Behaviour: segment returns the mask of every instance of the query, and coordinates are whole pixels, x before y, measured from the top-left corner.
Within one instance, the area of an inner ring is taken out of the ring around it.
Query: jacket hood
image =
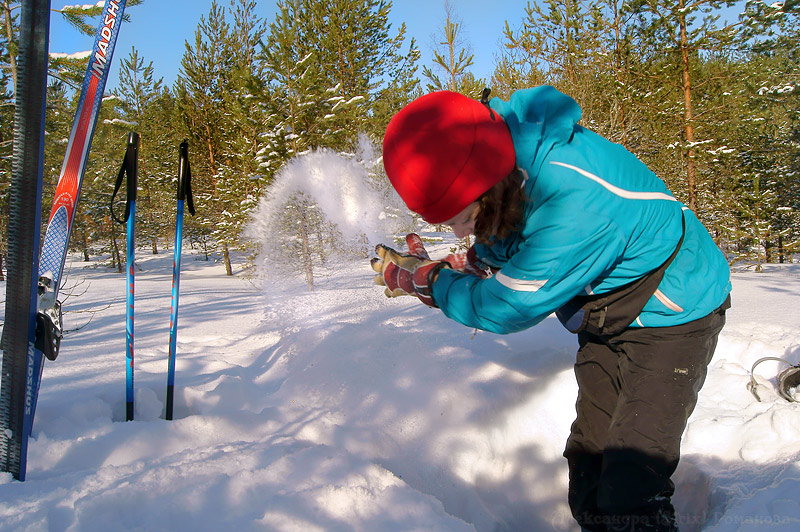
[[[537,176],[546,156],[554,146],[569,143],[581,114],[581,109],[573,99],[550,86],[541,86],[515,91],[508,102],[496,98],[490,99],[490,106],[502,115],[509,129],[514,143],[517,167],[528,168],[533,171],[531,178]]]

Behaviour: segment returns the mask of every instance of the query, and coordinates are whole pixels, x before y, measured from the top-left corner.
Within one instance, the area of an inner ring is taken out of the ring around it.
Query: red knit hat
[[[441,223],[452,218],[494,185],[510,174],[515,165],[515,154],[511,135],[501,116],[480,102],[457,93],[442,91],[428,94],[413,101],[394,116],[388,125],[383,144],[383,163],[390,181],[410,210],[419,214],[430,223]]]

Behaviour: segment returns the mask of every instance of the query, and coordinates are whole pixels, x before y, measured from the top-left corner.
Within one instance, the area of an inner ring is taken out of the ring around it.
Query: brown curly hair
[[[501,239],[508,237],[511,233],[520,229],[525,206],[527,199],[524,187],[525,178],[520,168],[515,168],[510,174],[479,197],[477,201],[480,207],[476,218],[473,232],[478,242],[489,244],[492,236]]]

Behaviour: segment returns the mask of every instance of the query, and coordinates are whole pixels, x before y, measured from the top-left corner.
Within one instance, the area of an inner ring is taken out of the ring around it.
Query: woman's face
[[[449,225],[457,238],[463,238],[469,235],[472,235],[474,231],[475,221],[479,211],[479,202],[473,202],[459,213],[449,220],[445,221],[443,225]]]

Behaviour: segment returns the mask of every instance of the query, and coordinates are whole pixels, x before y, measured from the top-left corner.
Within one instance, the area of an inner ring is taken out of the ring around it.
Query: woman
[[[497,98],[478,101],[450,92],[431,93],[414,101],[392,118],[384,138],[384,164],[388,177],[409,208],[431,223],[451,225],[457,237],[474,234],[477,241],[465,258],[430,261],[417,235],[408,235],[409,253],[400,253],[380,244],[372,266],[389,296],[412,294],[464,325],[498,333],[509,333],[532,327],[554,312],[569,330],[577,334],[579,346],[575,368],[579,389],[576,417],[565,450],[570,475],[569,502],[574,517],[586,531],[676,531],[676,517],[670,500],[674,487],[670,479],[678,463],[681,435],[697,400],[729,303],[730,282],[727,262],[695,215],[673,197],[662,181],[629,151],[578,125],[581,110],[574,100],[548,86],[514,92],[508,103]],[[486,266],[497,273],[485,276]]]

